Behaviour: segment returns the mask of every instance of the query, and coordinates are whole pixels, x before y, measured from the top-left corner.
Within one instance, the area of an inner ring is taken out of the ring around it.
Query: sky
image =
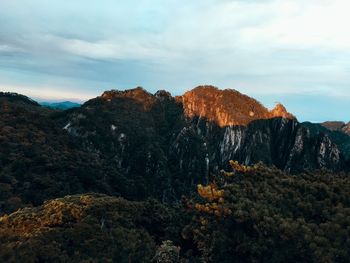
[[[281,102],[302,121],[350,120],[350,1],[345,0],[124,0],[0,0],[0,90],[21,93],[38,100],[66,100],[83,101],[100,95],[103,91],[113,89],[127,89],[140,86],[153,93],[161,89],[165,89],[178,96],[199,85],[209,84],[222,88],[232,88],[255,98],[270,108],[277,102]]]

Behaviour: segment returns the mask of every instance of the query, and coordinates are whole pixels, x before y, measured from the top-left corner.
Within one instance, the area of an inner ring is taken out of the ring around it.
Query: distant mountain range
[[[63,102],[40,102],[41,105],[47,107],[54,109],[67,110],[67,109],[76,108],[81,106],[81,104],[69,101],[65,101]]]

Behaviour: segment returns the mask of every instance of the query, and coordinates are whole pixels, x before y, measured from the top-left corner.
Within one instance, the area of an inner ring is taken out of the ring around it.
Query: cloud
[[[350,47],[350,28],[347,26],[350,22],[350,18],[347,11],[350,7],[350,2],[345,0],[321,1],[293,1],[288,0],[284,1],[275,1],[267,8],[274,19],[257,27],[252,27],[244,29],[242,33],[242,40],[249,42],[262,41],[272,47],[284,46],[298,48],[324,48],[345,50]]]
[[[134,41],[127,38],[122,38],[111,40],[95,41],[97,42],[86,41],[78,39],[73,39],[55,38],[59,43],[58,47],[61,51],[71,53],[69,54],[95,59],[103,59],[107,60],[120,59],[139,60],[143,59],[160,60],[166,58],[168,59],[176,57],[176,54],[171,53],[166,50],[159,49],[156,45],[151,45],[148,43],[144,44],[137,41]]]
[[[8,53],[17,51],[17,49],[8,45],[0,45],[0,53]]]
[[[212,84],[225,88],[234,88],[253,96],[294,96],[304,94],[316,97],[321,94],[338,98],[349,98],[350,71],[350,17],[347,13],[350,7],[348,0],[239,0],[208,0],[196,1],[172,0],[88,1],[79,0],[66,2],[54,0],[0,1],[0,82],[7,87],[29,87],[38,93],[46,87],[57,88],[62,94],[75,89],[77,94],[95,94],[110,88],[129,88],[140,84],[153,92],[164,88],[178,94],[199,84]]]

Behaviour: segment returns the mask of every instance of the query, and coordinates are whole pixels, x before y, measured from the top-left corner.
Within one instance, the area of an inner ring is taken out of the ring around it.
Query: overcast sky
[[[0,90],[19,92],[37,99],[89,99],[109,89],[124,89],[141,86],[153,93],[160,89],[167,89],[175,96],[200,84],[210,84],[223,88],[233,88],[256,98],[271,108],[277,100],[282,103],[301,120],[319,121],[328,120],[350,121],[350,0],[344,0],[122,0],[0,0]]]

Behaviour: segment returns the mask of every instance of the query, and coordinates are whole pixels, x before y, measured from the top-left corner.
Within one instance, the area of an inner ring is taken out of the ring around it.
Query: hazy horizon
[[[350,121],[350,29],[349,2],[345,0],[311,0],[306,2],[301,0],[221,0],[185,1],[181,0],[103,1],[85,1],[79,0],[63,3],[57,0],[0,1],[0,90],[21,93],[37,100],[61,100],[82,101],[98,96],[105,90],[116,89],[122,90],[140,86],[152,93],[164,88],[176,96],[199,85],[208,84],[224,89],[228,88],[235,89],[258,100],[271,109],[276,102],[280,102],[301,121],[321,122],[331,120]]]

